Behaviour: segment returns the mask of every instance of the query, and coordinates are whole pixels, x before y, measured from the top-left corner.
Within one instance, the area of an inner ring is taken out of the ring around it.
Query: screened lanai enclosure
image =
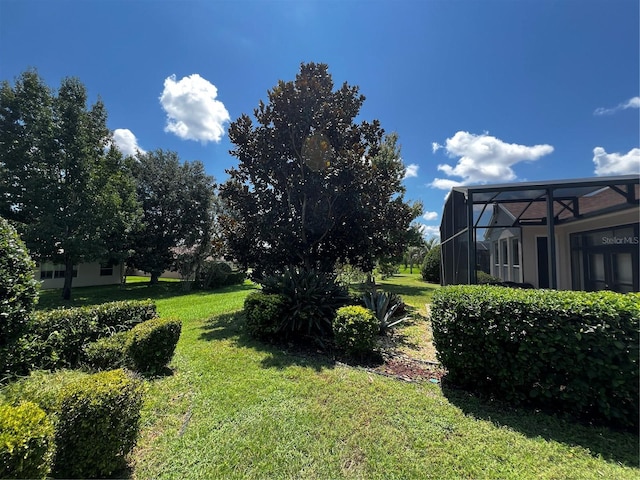
[[[639,271],[640,175],[626,175],[612,177],[459,187],[453,187],[446,201],[441,222],[441,281],[443,285],[477,283],[479,271],[506,282],[537,288],[547,288],[567,290],[611,290],[621,292],[639,291]]]

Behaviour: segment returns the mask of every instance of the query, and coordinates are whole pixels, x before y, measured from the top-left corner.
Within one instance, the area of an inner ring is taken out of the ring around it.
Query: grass
[[[155,298],[162,316],[177,316],[183,320],[182,335],[172,364],[173,374],[148,382],[141,434],[131,460],[133,478],[319,478],[516,478],[607,478],[638,478],[638,435],[590,427],[537,412],[514,410],[481,401],[471,395],[427,382],[408,383],[335,362],[322,355],[302,355],[254,340],[245,333],[241,310],[245,296],[255,287],[248,283],[210,293],[182,292],[180,284],[151,286],[131,284],[122,288],[74,289],[74,302],[82,304],[127,298]],[[407,303],[419,310],[434,288],[407,274],[380,283],[386,289],[397,289]],[[41,301],[40,308],[52,308],[62,303],[52,296]],[[426,338],[416,335],[416,343],[428,343]],[[405,325],[403,331],[416,325]]]

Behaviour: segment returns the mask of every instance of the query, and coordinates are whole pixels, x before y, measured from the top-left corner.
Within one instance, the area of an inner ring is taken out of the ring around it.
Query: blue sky
[[[373,0],[263,1],[130,0],[54,1],[0,0],[0,80],[14,81],[21,72],[34,66],[49,86],[58,87],[63,76],[76,76],[87,86],[91,103],[101,96],[109,113],[108,123],[122,149],[174,149],[183,160],[200,160],[220,183],[226,179],[225,170],[238,162],[227,153],[232,147],[226,134],[229,122],[253,110],[279,80],[293,80],[302,62],[327,62],[335,84],[355,84],[366,97],[360,119],[379,119],[386,132],[397,131],[407,172],[407,199],[424,201],[424,234],[436,233],[445,196],[451,185],[580,178],[640,172],[640,17],[638,0],[441,0],[391,1]]]

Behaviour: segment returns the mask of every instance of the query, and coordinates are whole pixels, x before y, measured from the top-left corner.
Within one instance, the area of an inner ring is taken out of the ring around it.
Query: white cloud
[[[418,176],[419,165],[415,164],[411,164],[406,167],[404,178],[405,179]]]
[[[440,238],[440,227],[438,226],[430,226],[422,224],[419,224],[419,229],[422,234],[424,238],[435,237]]]
[[[199,141],[205,144],[210,141],[219,142],[224,134],[224,124],[230,120],[229,113],[222,102],[216,99],[218,91],[216,87],[198,74],[193,74],[176,82],[175,74],[164,80],[164,89],[160,98],[160,102],[167,115],[167,124],[164,131],[173,133],[182,139]]]
[[[636,108],[636,109],[640,108],[640,97],[634,97],[624,102],[619,104],[615,107],[611,108],[607,108],[599,107],[594,111],[594,115],[610,115],[618,112],[619,111],[628,109],[632,108]]]
[[[118,148],[125,156],[130,155],[135,155],[139,152],[144,154],[146,152],[138,145],[137,140],[134,134],[128,129],[115,129],[113,133],[113,140],[115,144]]]
[[[432,142],[432,152],[435,154],[441,147],[442,149],[442,145],[441,145],[437,142]]]
[[[545,144],[530,146],[506,143],[501,140],[486,133],[477,135],[462,131],[458,131],[453,137],[447,139],[444,148],[450,158],[459,157],[457,164],[453,167],[447,164],[441,164],[436,167],[450,177],[462,177],[460,181],[456,180],[436,178],[430,185],[435,188],[446,189],[462,184],[504,183],[515,179],[516,175],[512,168],[516,164],[523,161],[534,161],[553,152],[554,148],[550,145]]]
[[[599,176],[613,175],[636,174],[640,174],[640,148],[634,148],[625,154],[615,153],[608,153],[601,147],[596,147],[593,151],[594,155],[593,160],[595,167],[594,173]]]
[[[428,221],[431,221],[437,219],[439,214],[436,212],[430,211],[428,211],[423,214],[422,218]]]

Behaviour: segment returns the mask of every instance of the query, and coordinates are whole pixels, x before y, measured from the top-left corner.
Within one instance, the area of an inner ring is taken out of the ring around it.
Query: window
[[[113,274],[113,265],[111,265],[107,263],[101,263],[100,266],[100,276],[112,276]]]
[[[59,264],[43,263],[40,267],[40,279],[53,279],[64,278],[66,269],[64,264]],[[73,278],[77,277],[77,268],[75,265],[73,268]]]
[[[510,280],[509,275],[509,264],[508,247],[508,243],[506,239],[500,241],[500,249],[501,251],[500,262],[502,266],[502,271],[501,278],[504,282]]]
[[[520,250],[519,246],[520,240],[517,238],[513,238],[511,241],[511,277],[513,281],[520,282],[522,281],[521,277],[520,268]]]

